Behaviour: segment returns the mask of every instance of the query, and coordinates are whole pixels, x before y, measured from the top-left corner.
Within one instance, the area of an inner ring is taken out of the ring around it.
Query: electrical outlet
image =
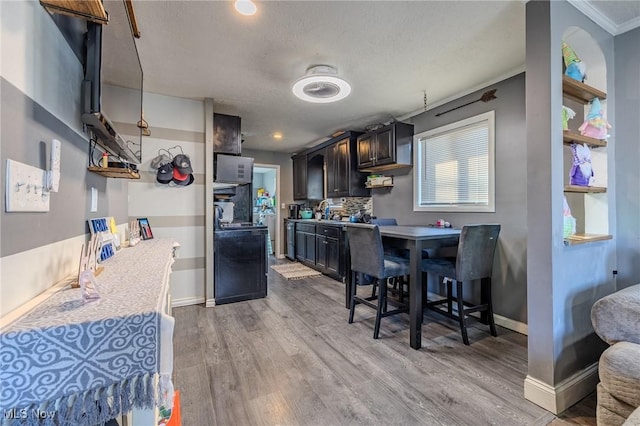
[[[50,193],[47,187],[47,174],[44,170],[12,160],[7,159],[7,167],[5,199],[5,208],[6,212],[48,212],[50,209]]]

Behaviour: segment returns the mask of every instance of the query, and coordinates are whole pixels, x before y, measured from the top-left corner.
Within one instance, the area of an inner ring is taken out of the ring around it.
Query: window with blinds
[[[452,211],[495,212],[494,181],[495,160],[494,137],[494,110],[486,113],[419,134],[414,136],[415,153],[414,182],[414,211]]]

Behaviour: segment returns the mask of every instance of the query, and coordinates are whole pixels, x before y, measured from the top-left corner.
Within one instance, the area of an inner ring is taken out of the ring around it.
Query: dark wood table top
[[[414,225],[396,225],[391,226],[381,226],[379,227],[381,235],[387,237],[395,237],[404,239],[417,240],[439,239],[459,236],[461,230],[453,228],[442,228]]]

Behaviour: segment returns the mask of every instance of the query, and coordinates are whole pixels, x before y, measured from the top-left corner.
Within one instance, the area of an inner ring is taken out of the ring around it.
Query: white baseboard
[[[528,335],[528,325],[524,323],[502,316],[494,314],[494,320],[496,324],[500,326],[519,333],[524,335]],[[431,292],[428,292],[428,297],[435,298],[442,297],[439,295],[435,294]],[[471,314],[471,316],[478,318],[480,317],[480,313],[476,312]]]
[[[494,320],[496,324],[500,326],[519,333],[524,335],[528,335],[528,325],[526,324],[509,318],[494,314]]]
[[[215,299],[211,298],[206,300],[205,305],[206,308],[215,307]]]
[[[284,259],[285,257],[285,255],[283,254],[277,254],[276,257],[278,259]]]
[[[528,375],[524,382],[524,395],[526,399],[555,414],[561,413],[595,390],[599,380],[598,373],[598,362],[578,372],[571,377],[561,382],[555,387],[545,383]]]
[[[201,304],[205,302],[205,298],[203,297],[187,297],[189,298],[173,299],[172,302],[172,306],[173,308],[177,307],[188,306],[197,304]]]

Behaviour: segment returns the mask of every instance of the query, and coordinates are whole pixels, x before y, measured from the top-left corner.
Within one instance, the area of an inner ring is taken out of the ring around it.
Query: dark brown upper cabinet
[[[357,142],[357,167],[360,171],[373,172],[389,170],[396,168],[411,166],[412,154],[412,149],[414,126],[411,124],[399,122],[395,122],[371,132],[366,133],[358,137]]]
[[[241,118],[238,116],[234,116],[216,113],[214,113],[213,121],[214,127],[214,153],[221,153],[237,155],[241,155]]]
[[[358,134],[351,132],[343,136],[326,147],[326,175],[327,187],[326,194],[327,198],[355,196],[370,196],[370,190],[365,188],[365,184],[367,175],[359,171],[357,167],[357,156],[356,151]]]
[[[299,155],[292,157],[293,165],[293,200],[307,200],[307,155]]]
[[[300,154],[292,157],[293,163],[293,197],[295,201],[304,200],[322,200],[324,197],[324,151],[318,151],[308,154]]]
[[[357,165],[356,144],[360,132],[348,131],[303,152],[292,156],[293,164],[293,200],[320,200],[327,198],[354,196],[370,196],[370,191],[365,186],[367,174],[358,171]]]

